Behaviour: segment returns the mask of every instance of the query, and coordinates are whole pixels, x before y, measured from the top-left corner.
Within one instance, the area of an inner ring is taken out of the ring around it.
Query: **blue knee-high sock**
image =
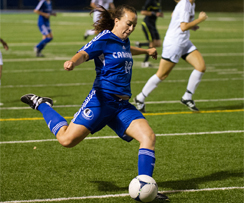
[[[41,40],[37,46],[36,46],[39,50],[40,51],[44,48],[46,44],[50,42],[52,39],[53,38],[46,38],[42,40]]]
[[[45,103],[43,103],[38,106],[38,110],[42,113],[45,120],[51,132],[56,136],[61,127],[66,126],[68,126],[68,124],[66,120],[52,108],[48,105]]]
[[[155,152],[152,150],[144,148],[140,148],[142,149],[139,149],[138,160],[138,175],[147,175],[152,177],[155,164]]]

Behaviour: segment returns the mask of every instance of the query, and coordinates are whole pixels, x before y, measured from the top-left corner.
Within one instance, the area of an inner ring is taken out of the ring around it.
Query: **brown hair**
[[[177,3],[181,0],[173,0]]]
[[[93,25],[96,32],[97,33],[99,33],[103,31],[104,30],[112,30],[114,26],[114,20],[115,18],[120,19],[124,16],[125,11],[129,11],[136,14],[137,16],[137,12],[135,8],[131,6],[125,4],[117,7],[116,9],[112,10],[106,10],[103,6],[99,5],[97,8],[93,9],[90,13],[91,14],[96,11],[100,12],[99,20],[96,21]]]

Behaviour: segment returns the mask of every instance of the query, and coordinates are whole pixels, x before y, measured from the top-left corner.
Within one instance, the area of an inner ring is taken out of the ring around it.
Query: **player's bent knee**
[[[142,136],[141,143],[141,145],[145,148],[154,149],[156,141],[156,136],[153,132],[149,134],[147,134]]]
[[[58,139],[59,143],[64,147],[67,148],[71,148],[77,145],[78,143],[77,141],[77,143],[74,141],[70,139]]]

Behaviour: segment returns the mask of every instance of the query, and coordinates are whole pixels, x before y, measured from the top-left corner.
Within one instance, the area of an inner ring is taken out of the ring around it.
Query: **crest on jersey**
[[[126,48],[123,44],[122,49],[126,50]]]
[[[94,114],[92,110],[88,108],[87,107],[84,111],[83,109],[82,116],[87,120],[92,120],[94,118]]]

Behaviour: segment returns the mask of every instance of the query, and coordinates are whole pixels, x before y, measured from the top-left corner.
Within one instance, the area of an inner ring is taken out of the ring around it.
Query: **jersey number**
[[[127,62],[129,61],[125,61],[125,72],[131,74],[132,62],[133,61]]]

